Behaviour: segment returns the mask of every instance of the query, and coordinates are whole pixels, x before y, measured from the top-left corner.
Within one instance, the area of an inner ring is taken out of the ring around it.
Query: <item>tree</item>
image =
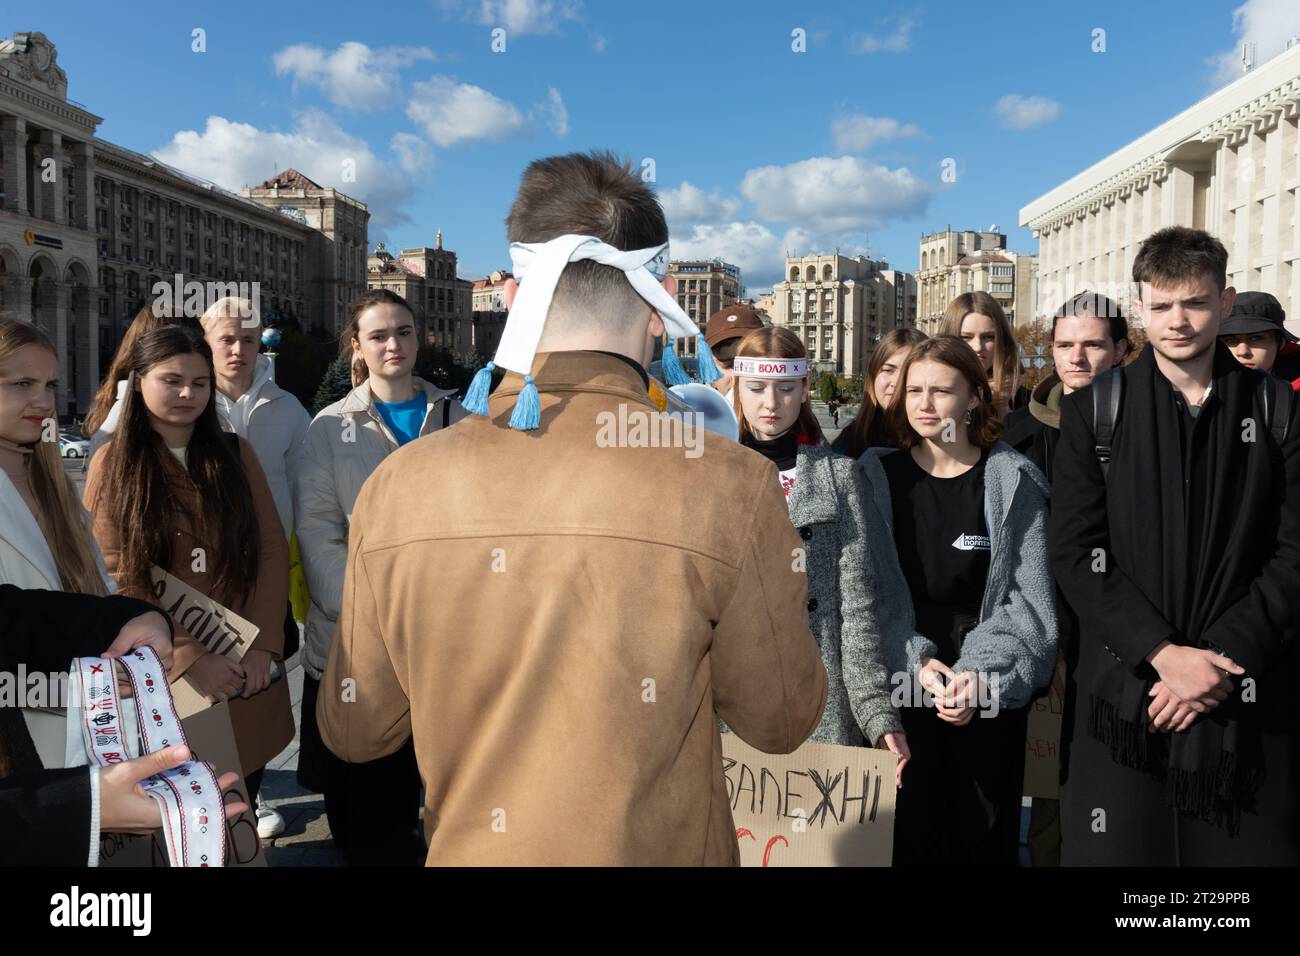
[[[830,372],[823,372],[817,377],[816,384],[816,393],[819,400],[825,403],[829,403],[836,396],[835,381],[835,377]]]
[[[418,352],[414,370],[414,374],[440,388],[452,390],[463,396],[470,382],[481,363],[477,358],[470,364],[465,364],[449,349],[425,344]]]
[[[278,385],[298,398],[305,406],[316,392],[323,376],[337,354],[337,341],[304,333],[290,326],[283,325],[278,327],[282,338],[276,349],[275,378]]]
[[[313,406],[313,414],[318,414],[322,409],[346,396],[352,389],[350,365],[351,356],[345,354],[337,357],[328,367],[316,391]]]

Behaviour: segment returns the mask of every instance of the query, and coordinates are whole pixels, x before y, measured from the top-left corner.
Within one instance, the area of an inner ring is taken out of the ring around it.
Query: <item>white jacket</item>
[[[306,673],[318,680],[322,677],[339,617],[347,558],[350,515],[363,484],[385,458],[399,447],[396,440],[376,410],[368,381],[357,386],[347,396],[322,410],[310,424],[294,473],[296,529],[311,602],[305,627],[302,659]],[[468,413],[452,396],[453,391],[440,389],[417,377],[413,382],[425,395],[429,404],[419,435],[425,435],[467,417]]]
[[[223,429],[237,433],[251,444],[266,475],[287,538],[291,535],[294,525],[292,482],[292,465],[312,419],[297,398],[274,383],[272,362],[265,354],[258,354],[256,361],[252,387],[239,399],[233,402],[218,390],[216,396],[218,415]],[[91,438],[86,464],[112,436],[120,416],[127,379],[117,384],[117,398],[100,427]]]
[[[52,552],[34,516],[6,473],[0,470],[0,583],[15,585],[22,588],[62,591],[63,587]],[[66,725],[64,715],[47,711],[24,709],[23,714],[44,767],[63,767]],[[115,589],[114,582],[105,573],[103,559],[92,537],[91,546],[107,591],[110,595]],[[90,520],[87,513],[85,518],[88,529]]]
[[[234,402],[218,390],[216,394],[217,408],[225,426],[250,442],[265,473],[287,538],[291,535],[294,527],[294,498],[291,485],[293,466],[311,422],[311,417],[295,396],[279,387],[274,380],[272,363],[268,356],[260,353],[256,358],[253,382],[248,391]]]
[[[122,404],[128,383],[127,378],[117,382],[116,398],[108,413],[98,429],[90,438],[89,450],[86,457],[86,468],[88,469],[90,461],[99,449],[110,440],[120,417]]]

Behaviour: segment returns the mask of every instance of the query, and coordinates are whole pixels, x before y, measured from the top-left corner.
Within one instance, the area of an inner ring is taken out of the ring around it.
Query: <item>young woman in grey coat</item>
[[[882,544],[893,550],[877,518],[877,533],[870,532],[864,481],[853,460],[836,455],[824,440],[810,405],[805,346],[794,334],[778,326],[749,332],[738,348],[735,364],[736,383],[733,393],[743,443],[776,463],[792,520],[804,543],[802,553],[791,556],[807,570],[809,620],[828,674],[828,697],[822,720],[810,739],[833,744],[882,747],[900,755],[899,774],[910,755],[899,714],[890,701],[891,684],[886,660],[905,660],[905,647],[888,647],[877,616],[882,602],[877,586],[877,561],[871,552]]]
[[[878,459],[867,453],[860,462],[870,487],[872,508],[889,522],[918,631],[892,665],[915,675],[915,681],[900,688],[902,721],[918,757],[910,764],[897,805],[894,853],[895,865],[1016,865],[1028,705],[1034,691],[1048,684],[1055,660],[1057,639],[1053,580],[1048,557],[1046,527],[1048,485],[1034,465],[998,440],[1001,429],[986,376],[969,346],[954,336],[939,336],[917,345],[905,361],[890,415],[901,448]],[[891,607],[900,582],[885,577],[881,590]]]

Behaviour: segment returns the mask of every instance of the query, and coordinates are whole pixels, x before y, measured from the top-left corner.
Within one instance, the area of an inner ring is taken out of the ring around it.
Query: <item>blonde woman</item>
[[[23,588],[105,595],[112,590],[91,532],[90,519],[63,470],[57,442],[56,395],[60,368],[55,347],[41,330],[27,322],[4,321],[0,323],[0,584],[11,584]],[[40,769],[39,755],[47,761],[62,759],[63,717],[36,711],[23,711],[27,724],[13,707],[0,707],[0,766],[8,765],[13,772]]]
[[[974,350],[989,380],[999,421],[1004,420],[1011,410],[1027,406],[1030,392],[1019,384],[1020,363],[1013,329],[1002,308],[992,296],[985,292],[970,292],[958,296],[951,301],[945,311],[938,334],[954,336],[962,340]]]

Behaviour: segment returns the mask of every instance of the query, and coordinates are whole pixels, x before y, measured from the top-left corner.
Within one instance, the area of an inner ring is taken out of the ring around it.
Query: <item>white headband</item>
[[[657,247],[634,250],[620,250],[592,236],[567,234],[542,243],[511,243],[510,250],[514,277],[520,284],[494,359],[495,365],[526,375],[530,372],[557,283],[564,268],[570,262],[589,260],[624,271],[634,290],[662,317],[670,337],[691,337],[699,335],[700,329],[659,283],[668,273],[668,242]]]
[[[735,357],[733,364],[733,373],[737,376],[774,379],[789,378],[803,378],[807,372],[807,359],[799,359],[753,357]]]

